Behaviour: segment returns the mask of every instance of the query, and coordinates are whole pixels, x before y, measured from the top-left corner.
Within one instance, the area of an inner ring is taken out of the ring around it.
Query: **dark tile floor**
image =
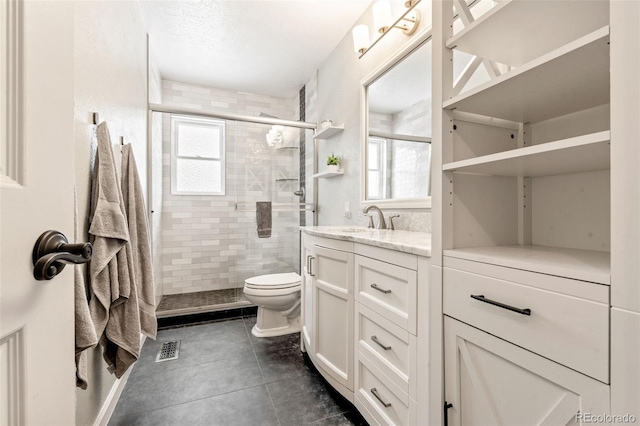
[[[299,347],[300,338],[298,334],[269,338],[257,338],[249,332],[257,319],[253,316],[206,324],[158,331],[157,341],[147,339],[143,348],[140,360],[136,363],[109,423],[111,425],[210,425],[238,426],[243,425],[270,425],[293,426],[307,424],[320,425],[367,425],[352,405],[330,387],[320,376]],[[169,340],[181,340],[179,359],[157,363],[155,359],[160,345]]]

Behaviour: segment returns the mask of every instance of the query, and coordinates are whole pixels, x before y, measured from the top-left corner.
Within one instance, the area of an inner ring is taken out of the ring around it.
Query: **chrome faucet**
[[[372,209],[376,211],[378,214],[379,219],[377,224],[376,229],[387,229],[387,228],[383,213],[380,209],[380,208],[374,205],[368,205],[363,209],[363,213],[366,214]],[[370,215],[370,220],[369,227],[373,227],[373,221]]]

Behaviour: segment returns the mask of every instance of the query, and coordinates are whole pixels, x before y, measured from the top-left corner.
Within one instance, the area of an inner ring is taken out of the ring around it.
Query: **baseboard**
[[[133,369],[134,368],[129,368],[121,378],[116,380],[98,414],[94,422],[94,426],[107,426],[109,422],[130,375]],[[147,336],[141,335],[141,342],[140,347],[142,347]]]

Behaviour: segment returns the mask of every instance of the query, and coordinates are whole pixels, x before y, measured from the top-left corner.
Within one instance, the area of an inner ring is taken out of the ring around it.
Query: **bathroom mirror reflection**
[[[375,204],[396,208],[417,208],[430,207],[431,119],[431,40],[429,39],[398,55],[363,82],[364,98],[364,126],[363,137],[362,198],[363,204]]]

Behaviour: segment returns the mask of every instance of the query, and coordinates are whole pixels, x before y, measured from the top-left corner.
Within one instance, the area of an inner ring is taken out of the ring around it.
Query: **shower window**
[[[220,120],[198,118],[172,115],[171,120],[172,158],[171,178],[172,182],[172,194],[181,195],[225,195],[225,122]]]

